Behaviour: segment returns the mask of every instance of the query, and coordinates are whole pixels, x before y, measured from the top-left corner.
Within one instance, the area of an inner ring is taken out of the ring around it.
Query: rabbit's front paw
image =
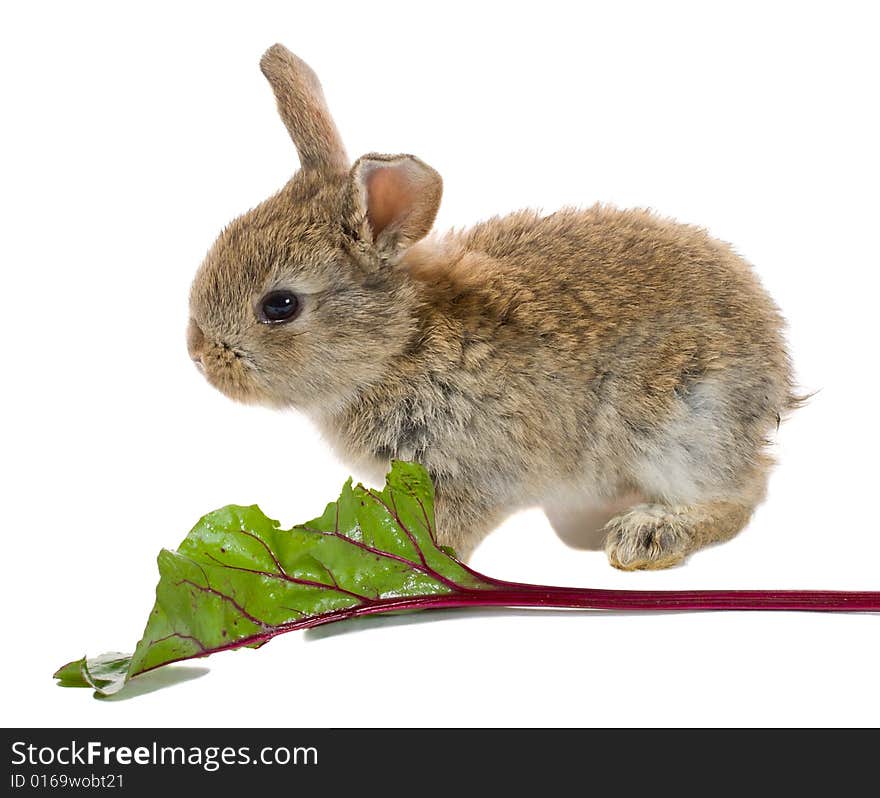
[[[644,504],[636,506],[612,519],[606,524],[605,550],[611,565],[622,570],[663,569],[679,564],[693,549],[693,540],[681,514],[674,508],[656,504]]]

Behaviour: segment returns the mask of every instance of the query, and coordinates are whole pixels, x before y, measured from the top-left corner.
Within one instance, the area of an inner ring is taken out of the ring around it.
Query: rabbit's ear
[[[298,151],[302,168],[306,170],[323,170],[342,172],[348,170],[348,161],[342,141],[327,107],[319,80],[311,68],[303,61],[280,44],[275,44],[265,52],[260,61],[261,70],[269,82],[276,97],[279,113]]]
[[[413,155],[389,155],[369,154],[358,159],[351,171],[353,196],[359,223],[355,225],[361,237],[371,244],[385,257],[393,257],[424,237],[430,230],[439,208],[442,192],[442,179],[435,170]]]

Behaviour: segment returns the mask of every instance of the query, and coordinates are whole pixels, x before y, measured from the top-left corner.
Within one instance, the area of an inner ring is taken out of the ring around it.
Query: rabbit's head
[[[410,279],[396,265],[407,248],[428,234],[440,203],[442,180],[433,169],[412,155],[364,155],[351,168],[326,104],[319,81],[309,66],[278,44],[266,51],[260,65],[275,94],[281,116],[298,151],[302,168],[279,192],[229,224],[211,248],[197,274],[190,293],[189,353],[211,384],[236,400],[280,406],[327,409],[381,377],[417,335],[415,310],[418,299]]]

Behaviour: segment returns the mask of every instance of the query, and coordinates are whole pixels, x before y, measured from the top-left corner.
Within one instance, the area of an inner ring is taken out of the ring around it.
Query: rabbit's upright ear
[[[430,231],[439,208],[442,192],[442,178],[433,168],[412,155],[389,155],[369,154],[358,159],[351,171],[353,201],[357,218],[354,226],[363,242],[372,245],[383,258],[393,258],[421,239]]]
[[[303,61],[280,44],[275,44],[265,52],[260,61],[260,68],[270,84],[276,97],[279,113],[297,149],[303,169],[343,172],[348,170],[348,159],[341,139],[328,109],[319,80],[311,68]]]

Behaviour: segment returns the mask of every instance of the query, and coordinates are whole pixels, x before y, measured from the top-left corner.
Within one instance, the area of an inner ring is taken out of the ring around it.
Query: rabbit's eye
[[[292,292],[284,290],[277,290],[267,294],[259,301],[258,313],[260,320],[266,323],[278,323],[290,321],[296,316],[300,308],[299,298]]]

